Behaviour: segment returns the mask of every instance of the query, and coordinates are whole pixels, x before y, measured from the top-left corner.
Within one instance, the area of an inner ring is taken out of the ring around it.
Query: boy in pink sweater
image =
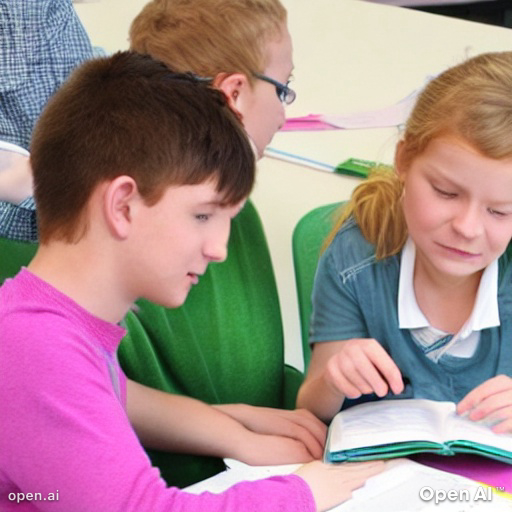
[[[166,486],[140,446],[139,438],[153,445],[215,455],[224,454],[226,445],[237,445],[236,431],[229,416],[219,413],[214,422],[202,422],[205,404],[184,396],[178,417],[165,404],[166,394],[127,380],[116,361],[116,350],[125,331],[117,324],[139,296],[169,307],[179,306],[210,263],[224,260],[231,221],[246,200],[254,182],[254,156],[241,125],[220,94],[192,76],[171,73],[163,64],[128,51],[84,64],[50,101],[34,131],[31,153],[41,244],[32,263],[0,288],[0,510],[124,511],[303,511],[324,510],[348,498],[351,491],[382,468],[382,463],[329,467],[317,461],[301,467],[296,474],[239,484],[219,495],[205,493],[197,496]]]

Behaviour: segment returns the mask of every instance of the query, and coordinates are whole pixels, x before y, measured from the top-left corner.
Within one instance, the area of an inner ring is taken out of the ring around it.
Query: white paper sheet
[[[332,509],[331,512],[503,512],[512,512],[512,501],[501,497],[488,488],[466,478],[425,466],[407,459],[397,459],[389,463],[386,471],[369,479],[364,486],[353,493],[352,499]],[[220,474],[186,488],[185,490],[197,494],[204,491],[219,493],[241,481],[252,481],[276,475],[289,474],[299,467],[299,465],[269,466],[249,466],[238,461],[226,459],[226,463],[229,469]],[[431,501],[422,500],[420,492],[423,487],[428,487],[442,495],[442,491],[452,491],[464,499],[446,500],[435,504],[435,494]],[[466,494],[470,498],[465,500]]]

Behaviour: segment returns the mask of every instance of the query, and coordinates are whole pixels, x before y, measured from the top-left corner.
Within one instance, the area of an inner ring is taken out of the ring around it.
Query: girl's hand
[[[471,391],[461,400],[457,406],[457,413],[460,415],[470,412],[468,416],[472,421],[478,421],[483,420],[492,424],[492,430],[497,433],[512,433],[512,378],[504,375],[499,375],[486,381]]]
[[[385,350],[375,339],[359,338],[352,339],[314,343],[311,359],[305,379],[299,390],[296,406],[307,409],[325,422],[329,422],[340,409],[345,398],[357,398],[364,394],[374,393],[383,398],[390,390],[397,394],[405,390],[400,370]]]
[[[333,391],[351,399],[360,397],[361,395],[374,393],[381,397],[385,396],[390,390],[397,395],[403,391],[404,386],[400,370],[386,351],[375,339],[358,338],[345,341],[339,343],[340,350],[328,360],[324,374],[324,379]]]

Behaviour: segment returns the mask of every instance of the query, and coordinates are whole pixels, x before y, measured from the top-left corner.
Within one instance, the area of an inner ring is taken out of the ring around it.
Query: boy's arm
[[[175,452],[233,458],[252,465],[268,465],[304,462],[314,459],[302,441],[279,434],[269,435],[253,432],[231,416],[212,406],[192,398],[168,393],[145,386],[131,380],[127,380],[127,414],[142,444],[149,448]]]
[[[349,477],[346,484],[342,482],[328,493],[316,481],[324,482],[322,475],[328,472],[335,476],[329,469],[315,466],[301,477],[311,482],[312,491],[296,476],[277,477],[257,482],[243,482],[222,494],[204,493],[197,495],[166,487],[157,470],[152,467],[128,421],[125,410],[113,389],[111,377],[107,373],[105,361],[98,357],[96,348],[64,326],[59,314],[50,316],[46,323],[40,314],[36,323],[30,315],[14,317],[11,328],[3,323],[0,327],[2,334],[0,365],[0,387],[9,389],[9,400],[0,400],[0,416],[10,420],[2,424],[0,443],[4,492],[0,496],[0,511],[9,508],[8,492],[38,493],[42,496],[53,495],[54,500],[38,500],[38,510],[49,512],[77,510],[94,512],[98,510],[153,511],[186,510],[190,512],[208,511],[263,510],[271,502],[271,509],[287,511],[315,511],[312,493],[318,501],[337,493],[335,500],[341,501],[344,492],[355,487]],[[210,435],[198,432],[205,445]],[[208,418],[201,413],[195,420],[199,422]],[[187,435],[172,433],[180,439],[186,439]],[[344,474],[340,471],[337,478],[343,478]]]
[[[327,426],[309,411],[305,409],[286,410],[276,408],[252,406],[245,404],[225,404],[213,406],[229,415],[246,427],[256,433],[281,436],[293,439],[303,443],[313,459],[322,459],[327,433]]]
[[[239,454],[245,451],[244,443],[255,443],[253,447],[254,455],[259,456],[268,449],[275,450],[278,456],[285,438],[276,436],[258,435],[246,430],[253,439],[247,438],[240,432],[246,429],[232,418],[213,407],[191,398],[162,392],[127,380],[128,413],[139,435],[155,447],[171,449],[218,456],[222,456],[224,448],[236,450],[231,454],[223,454],[253,465],[274,464],[243,459]],[[380,461],[376,461],[346,465],[326,465],[317,460],[299,468],[296,473],[309,487],[308,493],[304,493],[301,485],[296,491],[290,487],[283,493],[285,482],[278,477],[275,482],[271,479],[258,483],[243,482],[230,490],[232,507],[228,510],[242,509],[260,510],[262,499],[267,505],[270,503],[280,510],[299,510],[312,510],[324,511],[350,498],[353,490],[361,487],[368,478],[382,471],[386,466]],[[236,506],[239,492],[250,491],[252,487],[259,500],[259,507],[250,502],[250,497],[238,499],[242,507]],[[212,495],[220,503],[222,510],[227,510],[227,501],[222,504],[222,495]],[[288,502],[279,506],[278,497],[280,493],[288,497]],[[314,500],[315,506],[310,502],[309,493]],[[265,446],[265,439],[271,440],[269,444]],[[303,497],[298,495],[299,491],[307,495]],[[271,485],[276,485],[276,491],[272,490]],[[207,510],[212,510],[213,502]]]

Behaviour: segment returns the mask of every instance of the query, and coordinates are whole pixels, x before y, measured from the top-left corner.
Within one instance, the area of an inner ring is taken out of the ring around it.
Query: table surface
[[[388,461],[386,470],[368,480],[363,487],[354,491],[351,499],[333,508],[331,512],[428,512],[510,512],[512,508],[512,495],[501,491],[501,486],[491,489],[492,485],[486,486],[477,481],[421,464],[409,459],[395,459]],[[228,470],[185,489],[189,492],[197,494],[206,491],[217,493],[222,492],[240,481],[251,481],[272,476],[288,474],[296,470],[299,465],[252,467],[231,459],[226,459]],[[428,499],[422,499],[422,489],[431,489],[439,499],[437,503]],[[449,490],[454,495],[451,500],[446,500],[446,494]]]

